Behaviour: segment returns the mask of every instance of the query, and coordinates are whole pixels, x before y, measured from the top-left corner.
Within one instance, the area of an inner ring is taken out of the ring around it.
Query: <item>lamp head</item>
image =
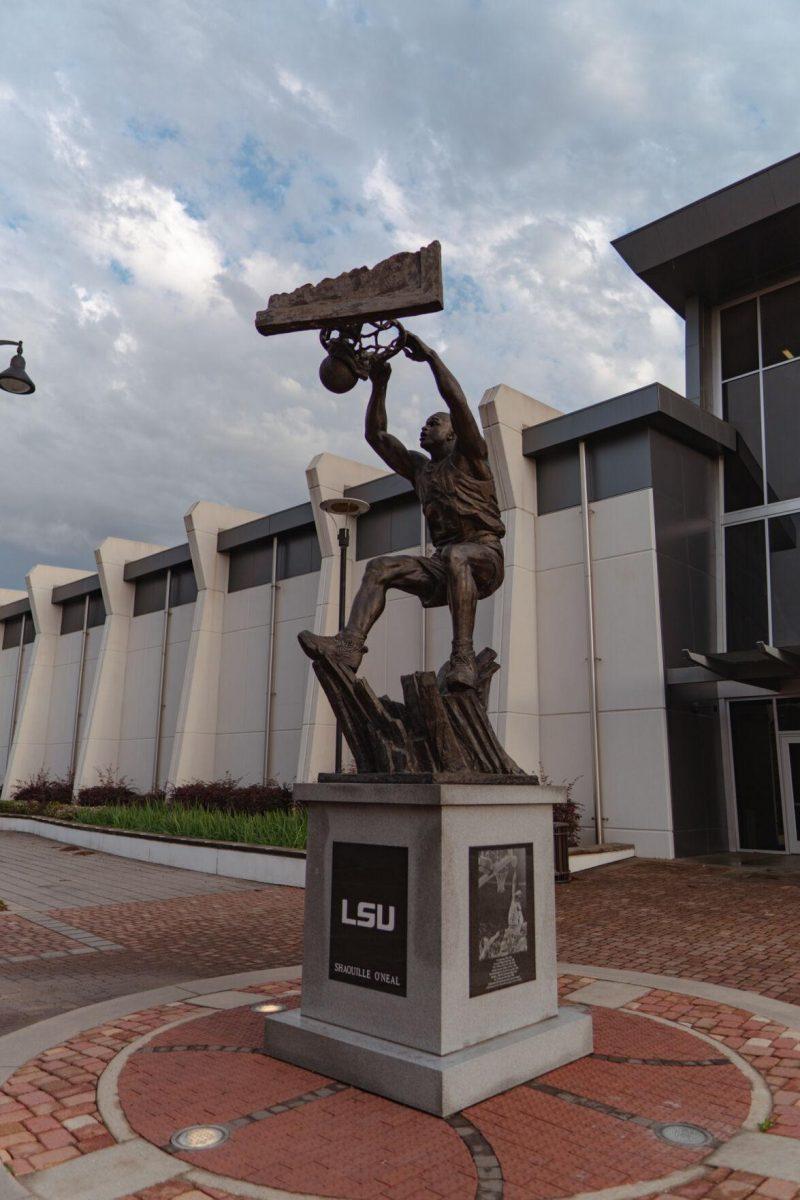
[[[20,342],[17,348],[17,353],[12,357],[9,367],[4,371],[0,373],[0,388],[8,392],[21,395],[32,394],[35,390],[35,386],[25,370],[25,360],[22,354],[22,343]]]

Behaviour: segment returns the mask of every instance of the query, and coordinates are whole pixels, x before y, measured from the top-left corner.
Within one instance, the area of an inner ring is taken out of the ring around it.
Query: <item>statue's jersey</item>
[[[501,519],[493,478],[479,479],[457,464],[454,454],[438,462],[430,461],[421,466],[414,479],[414,489],[420,500],[429,528],[433,544],[437,549],[455,543],[473,543],[491,545],[502,553],[500,542],[505,533],[505,527]]]

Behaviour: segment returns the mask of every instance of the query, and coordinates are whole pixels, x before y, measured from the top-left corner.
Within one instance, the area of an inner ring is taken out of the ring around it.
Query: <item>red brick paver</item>
[[[194,978],[218,973],[223,960],[230,971],[236,969],[231,963],[241,963],[241,968],[261,966],[273,960],[283,964],[301,961],[303,892],[295,888],[267,886],[247,891],[212,893],[206,895],[53,911],[50,915],[112,941],[139,954],[162,958],[186,965]]]
[[[8,912],[0,912],[0,959],[20,957],[40,956],[52,951],[85,950],[81,943],[58,932],[42,927],[18,915]]]
[[[50,1048],[12,1074],[0,1090],[0,1160],[18,1177],[114,1144],[114,1140],[103,1123],[97,1108],[96,1093],[98,1078],[118,1052],[143,1034],[196,1009],[183,1005],[170,1005],[141,1012],[89,1030],[63,1044]]]
[[[789,916],[800,908],[800,875],[775,878],[733,872],[717,866],[681,861],[631,860],[574,876],[570,884],[557,888],[559,961],[684,977],[742,989],[800,1005],[800,940],[796,921]]]
[[[426,1196],[472,1199],[477,1181],[475,1167],[462,1140],[449,1123],[350,1087],[233,1129],[229,1140],[216,1149],[179,1155],[188,1162],[219,1174],[293,1192],[360,1200],[425,1200]],[[230,1053],[220,1047],[261,1049],[264,1019],[245,1009],[212,1014],[157,1036],[128,1061],[119,1081],[120,1100],[131,1126],[146,1139],[162,1147],[178,1129],[200,1122],[225,1123],[298,1098],[325,1086],[327,1079],[259,1054]],[[524,1086],[465,1110],[464,1116],[487,1138],[502,1167],[506,1197],[542,1200],[664,1176],[701,1160],[709,1150],[680,1150],[657,1139],[652,1129]],[[733,1136],[749,1111],[750,1084],[733,1063],[699,1066],[696,1062],[721,1056],[690,1032],[615,1011],[595,1011],[595,1050],[600,1054],[665,1060],[661,1065],[642,1066],[589,1058],[534,1081],[659,1122],[683,1121],[704,1126],[721,1141]]]

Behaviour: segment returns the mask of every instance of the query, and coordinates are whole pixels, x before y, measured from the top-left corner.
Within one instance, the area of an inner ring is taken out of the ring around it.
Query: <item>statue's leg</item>
[[[465,544],[458,544],[448,548],[444,556],[447,567],[447,593],[453,628],[452,650],[454,655],[460,653],[473,654],[473,636],[478,596],[478,590],[472,568],[473,550],[483,548]]]
[[[475,688],[477,681],[477,670],[473,642],[474,629],[478,598],[492,593],[502,578],[502,561],[493,549],[478,543],[460,543],[447,548],[443,556],[447,569],[447,595],[453,626],[452,652],[447,674],[447,686],[452,689]]]
[[[367,635],[384,610],[387,590],[392,587],[424,597],[431,588],[431,576],[419,565],[420,560],[411,556],[382,556],[368,562],[361,584],[355,597],[347,623],[341,632],[330,637],[305,631],[298,636],[306,653],[313,659],[324,655],[333,657],[352,670],[356,671],[366,650],[365,643]]]

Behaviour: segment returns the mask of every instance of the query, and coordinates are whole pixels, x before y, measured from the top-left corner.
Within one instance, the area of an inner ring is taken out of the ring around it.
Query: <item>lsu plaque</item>
[[[469,912],[470,934],[469,995],[474,997],[535,979],[533,884],[533,844],[469,847]]]
[[[407,949],[408,847],[342,842],[333,842],[332,849],[329,979],[402,996],[406,995]]]

